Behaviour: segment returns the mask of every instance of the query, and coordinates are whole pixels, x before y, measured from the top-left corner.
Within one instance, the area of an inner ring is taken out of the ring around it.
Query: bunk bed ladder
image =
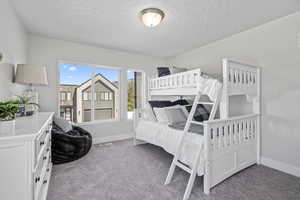
[[[202,143],[197,152],[192,167],[189,167],[179,161],[179,156],[182,149],[186,134],[188,134],[188,131],[192,123],[193,124],[203,125],[203,123],[194,120],[194,115],[198,105],[201,104],[205,104],[212,105],[212,109],[208,120],[211,120],[215,118],[215,115],[219,105],[221,96],[221,92],[219,92],[218,96],[215,102],[205,102],[201,101],[200,103],[201,92],[200,92],[196,95],[186,123],[184,128],[183,133],[181,136],[179,145],[178,146],[171,165],[166,179],[165,184],[166,185],[170,183],[174,173],[176,166],[182,169],[190,174],[190,176],[185,192],[183,199],[184,200],[188,200],[193,187],[194,183],[197,173],[197,168],[199,164],[200,156],[201,152],[204,147],[204,143]]]

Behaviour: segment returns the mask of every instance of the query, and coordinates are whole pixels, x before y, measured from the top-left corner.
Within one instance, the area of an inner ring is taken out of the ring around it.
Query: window
[[[60,104],[60,115],[70,121],[77,123],[99,120],[118,119],[119,114],[119,70],[95,65],[77,65],[65,63],[59,65],[60,71],[60,98],[62,102]]]
[[[103,101],[105,100],[105,92],[101,92],[100,95],[100,100]]]
[[[108,98],[108,92],[105,92],[105,99],[107,102]]]
[[[65,101],[66,100],[65,95],[66,97],[65,92],[60,92],[60,99],[61,101]]]
[[[85,101],[89,101],[90,99],[90,93],[88,92],[83,92],[83,97],[81,98]]]
[[[72,95],[71,92],[67,92],[66,95],[67,93],[67,98],[65,98],[69,101],[73,100],[72,99]]]

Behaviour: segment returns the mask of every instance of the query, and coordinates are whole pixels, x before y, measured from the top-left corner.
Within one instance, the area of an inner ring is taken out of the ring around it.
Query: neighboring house
[[[93,100],[95,110],[94,111],[94,120],[98,120],[113,119],[118,115],[118,109],[117,111],[118,106],[119,90],[115,85],[103,76],[101,74],[97,74],[94,78],[94,83],[95,81],[94,88],[95,93],[94,96],[94,102]],[[85,82],[76,88],[76,122],[82,122],[91,121],[91,109],[92,97],[91,90],[92,80],[90,79]]]
[[[78,86],[78,85],[61,84],[59,90],[60,88],[60,116],[64,118],[69,121],[74,121],[75,117],[74,116],[74,95],[75,91]]]
[[[78,123],[83,122],[91,121],[91,104],[94,103],[94,120],[98,120],[113,119],[118,115],[118,105],[119,91],[118,87],[103,76],[101,74],[97,74],[94,78],[95,83],[94,88],[95,93],[94,96],[94,100],[92,103],[92,97],[91,90],[92,80],[90,79],[80,85],[61,85],[60,88],[60,115],[69,121],[73,121]]]

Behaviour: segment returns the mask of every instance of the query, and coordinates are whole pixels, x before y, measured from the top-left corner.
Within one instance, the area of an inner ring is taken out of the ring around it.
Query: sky
[[[118,81],[118,74],[119,70],[116,70],[104,68],[94,68],[87,66],[82,66],[70,64],[61,64],[60,67],[60,84],[68,84],[79,85],[91,78],[92,74],[94,69],[97,75],[99,73],[112,82]],[[128,79],[133,78],[134,74],[133,72],[128,72],[127,75]]]

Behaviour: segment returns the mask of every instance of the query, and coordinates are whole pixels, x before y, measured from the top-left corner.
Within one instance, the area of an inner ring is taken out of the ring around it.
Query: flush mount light
[[[148,8],[141,11],[141,19],[143,23],[147,26],[152,28],[153,27],[157,26],[163,20],[164,16],[165,15],[163,11],[157,8]]]

